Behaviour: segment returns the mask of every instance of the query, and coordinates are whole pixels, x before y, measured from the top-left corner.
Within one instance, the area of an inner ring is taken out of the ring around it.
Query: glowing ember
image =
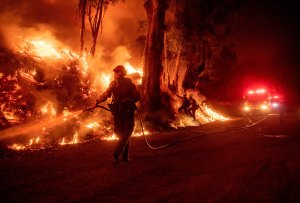
[[[86,58],[86,53],[84,52],[82,57],[80,57],[81,61],[82,61],[83,73],[83,74],[87,74],[88,70],[88,64]]]
[[[7,147],[13,150],[20,151],[21,150],[25,150],[26,148],[26,146],[17,144],[13,144],[13,145]]]
[[[205,104],[203,104],[203,107],[205,111],[209,116],[212,119],[209,121],[216,121],[214,120],[225,121],[230,119],[223,116],[217,112],[213,110],[213,109],[209,107]]]
[[[143,136],[143,132],[141,131],[139,132],[134,132],[132,135],[132,137],[138,137]],[[148,135],[151,133],[149,131],[145,130],[144,133],[144,135]]]
[[[36,70],[31,71],[27,72],[22,69],[19,71],[19,72],[22,78],[23,78],[31,82],[36,83],[36,79],[35,81],[34,77],[36,74]]]
[[[52,102],[48,102],[47,104],[41,107],[41,112],[43,115],[47,115],[45,114],[52,116],[56,116],[56,112],[53,106],[53,103]]]
[[[73,136],[73,138],[70,142],[66,142],[65,138],[63,136],[62,142],[61,140],[60,145],[72,144],[76,144],[79,143],[78,140],[78,133],[77,130]]]
[[[93,122],[86,125],[86,127],[90,129],[99,127],[100,125],[99,126],[98,122]]]
[[[64,117],[63,120],[64,121],[66,121],[71,114],[67,108],[64,108],[63,112],[62,112]]]
[[[6,119],[11,123],[19,123],[20,122],[20,118],[17,117],[14,112],[8,112],[4,111],[3,114]]]
[[[73,137],[73,141],[72,139],[71,143],[68,144],[77,144],[78,142],[78,135],[77,131],[76,131]]]
[[[102,140],[112,141],[113,140],[118,140],[119,138],[114,134],[110,135],[112,136],[107,136],[102,138]]]
[[[35,140],[36,145],[38,142],[39,144],[40,137],[37,137]]]
[[[61,143],[59,144],[61,145],[65,145],[66,144],[65,139],[66,138],[63,138]]]
[[[19,144],[14,143],[13,145],[9,145],[8,148],[14,150],[18,151],[22,150],[33,149],[31,148],[34,144],[38,144],[40,140],[40,137],[36,137],[38,138],[33,139],[35,138],[30,139],[28,144],[25,145]]]

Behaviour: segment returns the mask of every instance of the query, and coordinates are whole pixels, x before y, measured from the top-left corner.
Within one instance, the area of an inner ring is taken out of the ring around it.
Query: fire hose
[[[88,111],[92,112],[97,108],[102,108],[103,109],[111,112],[111,110],[110,109],[100,105],[96,104],[95,106],[87,108],[88,109],[83,110],[83,112]]]
[[[143,121],[142,123],[142,121],[140,112],[138,111],[139,116],[142,130],[143,136],[149,148],[156,150],[165,148],[176,145],[177,144],[186,142],[191,140],[196,139],[203,136],[219,134],[228,132],[235,131],[243,129],[246,129],[254,126],[264,121],[269,115],[268,113],[264,118],[256,122],[252,122],[250,118],[248,116],[248,120],[249,118],[251,124],[249,125],[244,126],[236,128],[229,129],[215,132],[207,133],[202,134],[194,136],[188,138],[175,141],[161,146],[157,146],[157,147],[151,145],[147,139],[144,133]]]
[[[246,129],[254,126],[257,125],[265,120],[269,115],[268,113],[264,118],[256,122],[253,122],[248,116],[249,121],[251,124],[245,126],[229,129],[215,132],[207,133],[202,134],[194,136],[184,139],[179,140],[166,144],[159,146],[154,146],[149,143],[144,132],[144,127],[141,114],[139,110],[137,109],[141,126],[143,136],[145,141],[149,148],[154,149],[152,150],[157,150],[165,148],[176,145],[177,144],[182,143],[205,136],[210,135],[212,135],[224,133],[235,131],[243,129]],[[97,104],[94,106],[83,110],[83,112],[88,111],[92,112],[97,108],[101,108],[103,109],[111,112],[111,110],[103,106]]]

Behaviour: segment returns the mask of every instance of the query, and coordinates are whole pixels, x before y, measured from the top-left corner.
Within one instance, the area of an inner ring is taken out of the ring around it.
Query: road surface
[[[250,124],[247,119],[238,119],[225,122],[218,122],[196,127],[190,127],[172,132],[160,133],[148,136],[149,141],[152,145],[159,146],[169,143],[176,143],[172,146],[159,150],[153,150],[148,147],[142,137],[131,139],[130,163],[113,164],[111,153],[115,142],[103,141],[96,141],[83,144],[64,146],[49,150],[18,154],[0,159],[0,202],[300,202],[300,131],[297,123],[279,124],[277,115],[272,115],[256,125],[246,128],[240,128]],[[253,117],[253,122],[258,121],[263,117]]]

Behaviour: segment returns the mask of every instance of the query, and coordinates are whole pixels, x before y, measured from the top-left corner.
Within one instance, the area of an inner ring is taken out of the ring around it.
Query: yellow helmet
[[[126,75],[127,73],[125,67],[123,65],[119,65],[117,66],[112,70],[115,72],[119,73],[123,75]]]

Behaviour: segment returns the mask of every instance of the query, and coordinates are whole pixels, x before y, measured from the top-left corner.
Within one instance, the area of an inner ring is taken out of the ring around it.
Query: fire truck
[[[274,113],[279,112],[283,105],[283,94],[279,94],[279,93],[273,90],[274,91],[268,91],[267,89],[263,88],[260,88],[256,89],[249,89],[243,97],[244,101],[243,107],[243,111],[245,115],[256,114],[263,114]]]

